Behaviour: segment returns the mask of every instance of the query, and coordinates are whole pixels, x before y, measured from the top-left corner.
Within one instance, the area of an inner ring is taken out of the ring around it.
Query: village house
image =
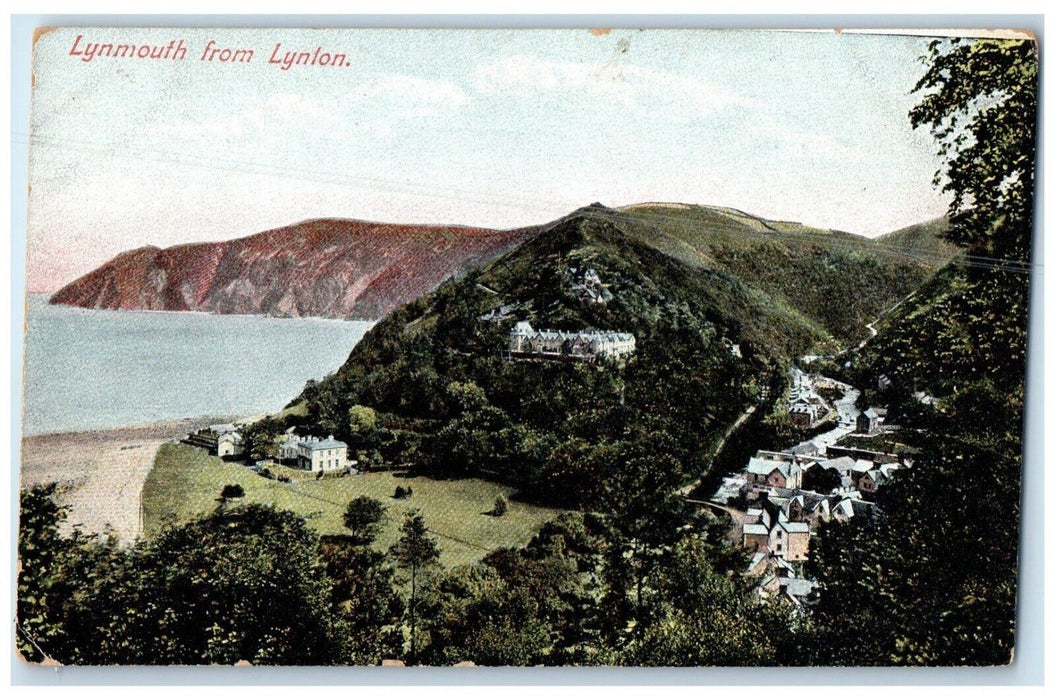
[[[801,485],[802,469],[795,461],[789,461],[774,459],[764,459],[757,457],[751,457],[746,472],[746,476],[751,483],[762,484],[778,488],[795,489]]]
[[[221,457],[238,457],[245,454],[245,441],[239,430],[239,426],[229,423],[224,424],[215,424],[189,434],[181,441],[186,444],[205,449],[211,454]]]
[[[758,484],[783,489],[801,489],[802,477],[804,472],[816,463],[816,459],[809,455],[759,450],[754,457],[750,458],[748,465],[744,471],[746,481],[750,484]]]
[[[879,431],[881,424],[880,417],[874,408],[870,408],[860,413],[857,418],[856,425],[856,432],[867,435],[873,435]]]
[[[575,293],[583,303],[605,305],[614,298],[613,294],[603,285],[597,272],[591,268],[584,271],[580,276],[576,268],[571,268],[567,274],[574,280],[570,286],[570,290]]]
[[[803,430],[813,428],[821,422],[829,415],[831,408],[828,404],[815,390],[811,378],[804,373],[798,371],[793,374],[793,384],[789,401],[788,415],[795,427]]]
[[[478,317],[481,321],[497,323],[511,319],[519,308],[514,304],[498,306],[497,307]]]
[[[280,445],[278,453],[279,460],[284,463],[291,463],[296,462],[299,453],[298,448],[301,438],[292,433]]]
[[[882,486],[890,482],[899,466],[887,464],[870,470],[860,475],[857,480],[856,485],[857,489],[862,493],[873,494]]]
[[[220,457],[237,457],[245,454],[245,441],[242,435],[237,432],[229,432],[217,437],[217,443],[216,454]]]
[[[325,439],[307,438],[299,440],[297,447],[297,463],[299,468],[319,474],[327,474],[347,471],[351,465],[347,457],[348,445],[342,441],[336,440],[332,435]]]
[[[791,405],[788,412],[791,421],[794,426],[802,431],[810,428],[817,424],[822,414],[820,406],[804,402],[798,402]]]
[[[810,527],[809,523],[792,521],[784,510],[768,499],[763,499],[757,507],[748,509],[744,517],[742,546],[749,551],[767,553],[782,557],[788,561],[802,561],[808,558]]]
[[[509,352],[512,357],[585,362],[592,362],[599,358],[614,359],[631,354],[636,348],[636,340],[633,334],[608,331],[581,331],[573,332],[546,330],[536,331],[527,320],[516,323],[510,333]]]

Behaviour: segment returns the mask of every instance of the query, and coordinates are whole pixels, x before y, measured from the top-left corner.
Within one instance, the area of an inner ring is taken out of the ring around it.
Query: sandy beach
[[[70,525],[80,525],[86,532],[102,533],[109,527],[122,542],[131,542],[141,534],[140,497],[145,480],[151,468],[159,446],[167,441],[180,439],[187,433],[200,427],[224,420],[217,417],[172,421],[102,430],[30,436],[22,438],[22,461],[20,479],[22,488],[53,482],[59,484],[57,501],[69,508],[68,521]]]

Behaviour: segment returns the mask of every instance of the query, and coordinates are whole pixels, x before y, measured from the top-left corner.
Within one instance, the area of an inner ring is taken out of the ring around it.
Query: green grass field
[[[494,548],[525,545],[543,523],[556,517],[561,511],[510,501],[507,513],[500,518],[488,515],[498,494],[508,496],[514,491],[510,487],[477,479],[439,481],[426,478],[398,478],[391,472],[375,473],[288,484],[260,477],[242,466],[228,463],[190,446],[167,444],[160,449],[143,490],[144,529],[147,538],[156,535],[166,524],[187,522],[213,511],[218,505],[217,497],[225,484],[239,484],[245,489],[245,497],[237,502],[258,502],[300,513],[319,534],[343,533],[342,513],[350,500],[364,494],[381,500],[388,508],[388,518],[375,546],[384,550],[395,542],[405,512],[419,508],[430,529],[437,537],[443,563],[450,566],[476,561]],[[397,485],[413,488],[413,497],[400,500],[391,498]]]

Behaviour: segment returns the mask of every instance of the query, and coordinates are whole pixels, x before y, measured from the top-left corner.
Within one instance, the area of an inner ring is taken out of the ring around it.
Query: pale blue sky
[[[399,222],[437,222],[509,227],[545,222],[593,201],[615,206],[644,201],[672,201],[731,206],[759,215],[874,235],[940,215],[946,201],[932,186],[935,144],[927,132],[912,132],[906,114],[918,98],[909,92],[925,68],[919,60],[928,38],[825,33],[623,30],[598,35],[587,31],[64,29],[45,35],[36,45],[32,127],[28,289],[51,290],[131,247],[231,238],[313,217],[344,217]],[[190,51],[182,63],[99,57],[88,64],[68,54],[78,32],[85,42],[157,43],[183,38]],[[285,72],[266,62],[277,41],[292,50],[323,48],[348,54],[350,68],[295,67]],[[255,49],[252,65],[210,64],[197,60],[210,37],[227,46]]]

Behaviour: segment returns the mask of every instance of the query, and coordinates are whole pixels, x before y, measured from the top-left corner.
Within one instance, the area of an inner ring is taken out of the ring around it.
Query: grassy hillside
[[[950,227],[947,217],[943,217],[906,227],[880,236],[874,241],[881,246],[895,249],[926,263],[945,263],[960,252],[960,248],[943,237]]]
[[[427,519],[431,532],[438,537],[443,564],[453,566],[477,561],[494,548],[524,546],[542,524],[558,516],[559,511],[511,500],[503,517],[488,516],[497,496],[510,496],[512,488],[476,479],[441,481],[420,477],[399,477],[390,472],[365,474],[344,478],[284,483],[258,476],[242,466],[228,463],[187,445],[166,445],[161,448],[143,490],[145,535],[155,537],[167,523],[184,524],[216,510],[220,491],[227,484],[240,484],[247,495],[234,503],[261,503],[301,514],[319,534],[346,534],[342,520],[345,507],[355,497],[366,494],[383,502],[388,508],[387,519],[374,547],[385,550],[397,541],[404,513],[418,508]],[[413,489],[411,498],[397,500],[392,498],[397,485]]]
[[[873,240],[843,232],[815,228],[792,222],[769,221],[734,209],[678,204],[652,204],[627,206],[609,213],[610,220],[631,236],[690,265],[722,271],[759,290],[841,345],[867,336],[865,324],[919,286],[936,269],[955,253],[956,248],[936,238],[941,222],[932,222]]]

